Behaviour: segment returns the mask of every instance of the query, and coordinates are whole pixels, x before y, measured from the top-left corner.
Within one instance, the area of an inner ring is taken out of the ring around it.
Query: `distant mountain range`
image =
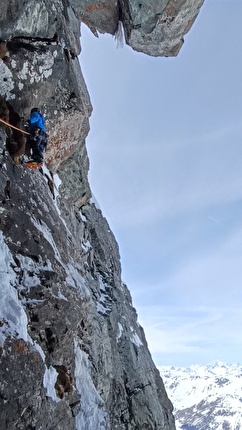
[[[242,430],[242,366],[234,364],[230,365],[219,362],[215,362],[205,366],[194,365],[189,367],[171,367],[165,366],[159,367],[160,372],[170,399],[174,406],[174,412],[177,430]]]

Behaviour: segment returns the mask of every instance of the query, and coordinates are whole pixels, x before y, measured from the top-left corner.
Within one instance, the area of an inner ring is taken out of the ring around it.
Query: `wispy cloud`
[[[174,355],[174,357],[180,354],[187,355],[187,361],[191,360],[196,355],[200,354],[200,359],[202,363],[210,352],[210,359],[224,359],[224,357],[219,357],[221,347],[230,350],[234,347],[239,351],[242,339],[242,334],[236,327],[241,326],[242,320],[240,309],[237,307],[232,308],[210,307],[176,307],[159,306],[145,307],[139,307],[140,323],[145,327],[145,331],[151,353],[155,355],[160,354],[161,360],[166,361],[164,354]],[[239,361],[239,355],[233,359]]]
[[[103,195],[103,204],[109,219],[114,220],[117,228],[124,226],[125,228],[164,221],[187,214],[188,216],[196,212],[208,210],[217,206],[229,205],[242,198],[242,180],[240,163],[238,161],[238,149],[239,143],[230,149],[228,142],[232,137],[228,135],[222,140],[213,140],[206,141],[207,136],[198,143],[194,140],[183,146],[179,140],[171,142],[167,146],[166,142],[161,142],[159,146],[150,139],[149,145],[143,146],[141,142],[134,141],[127,145],[121,144],[107,150],[106,155],[106,161],[109,165],[108,169],[103,169],[99,159],[97,169],[94,174],[99,179],[95,181],[95,195]],[[102,188],[104,181],[106,183],[105,194]],[[208,215],[212,217],[211,211]]]
[[[218,220],[210,216],[208,216],[209,219],[219,225],[224,228],[229,229],[226,225],[222,223]]]
[[[186,255],[182,265],[173,273],[163,277],[158,284],[150,284],[146,279],[146,285],[141,283],[139,289],[137,284],[134,290],[134,298],[141,323],[144,327],[151,353],[156,357],[156,362],[163,363],[169,358],[169,363],[180,362],[175,357],[179,357],[181,364],[183,358],[185,363],[205,363],[212,360],[218,359],[230,362],[240,361],[242,352],[242,336],[240,328],[242,323],[242,317],[240,305],[242,299],[241,278],[242,247],[241,242],[242,229],[226,236],[226,240],[222,241],[218,247],[214,246],[201,255]],[[143,305],[145,299],[150,305]]]
[[[171,303],[176,304],[202,305],[206,305],[216,304],[223,307],[226,303],[233,306],[242,300],[241,279],[241,271],[242,249],[241,241],[242,233],[242,226],[239,228],[234,230],[232,233],[222,237],[222,240],[209,241],[205,243],[203,249],[200,245],[195,253],[194,246],[185,249],[182,256],[179,248],[177,256],[175,246],[173,252],[176,265],[172,261],[171,270],[167,271],[165,265],[162,270],[158,270],[159,276],[155,280],[152,276],[151,268],[155,270],[147,256],[147,277],[141,276],[134,285],[134,297],[137,305],[142,304],[145,295],[147,294],[150,303],[156,304],[157,299],[168,305]]]

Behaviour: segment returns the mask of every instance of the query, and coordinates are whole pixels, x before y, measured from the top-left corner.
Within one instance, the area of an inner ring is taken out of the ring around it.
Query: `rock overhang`
[[[107,32],[114,35],[118,28],[118,23],[122,22],[126,43],[135,50],[151,56],[176,56],[181,48],[184,41],[183,37],[188,32],[196,18],[202,5],[204,0],[117,0],[101,1],[85,0],[79,12],[80,19],[88,25],[94,34]]]

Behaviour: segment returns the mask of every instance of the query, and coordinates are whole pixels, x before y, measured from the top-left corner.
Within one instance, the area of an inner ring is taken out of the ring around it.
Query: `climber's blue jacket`
[[[29,128],[30,132],[35,129],[38,128],[45,132],[46,132],[45,125],[44,126],[45,120],[45,119],[41,113],[39,112],[35,111],[31,113],[29,121]]]

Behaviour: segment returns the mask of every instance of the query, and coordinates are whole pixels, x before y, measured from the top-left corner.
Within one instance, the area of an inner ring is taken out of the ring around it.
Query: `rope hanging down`
[[[27,132],[12,125],[0,118],[0,122],[1,122],[6,125],[9,126],[9,127],[14,129],[26,135],[30,135],[31,134]]]

